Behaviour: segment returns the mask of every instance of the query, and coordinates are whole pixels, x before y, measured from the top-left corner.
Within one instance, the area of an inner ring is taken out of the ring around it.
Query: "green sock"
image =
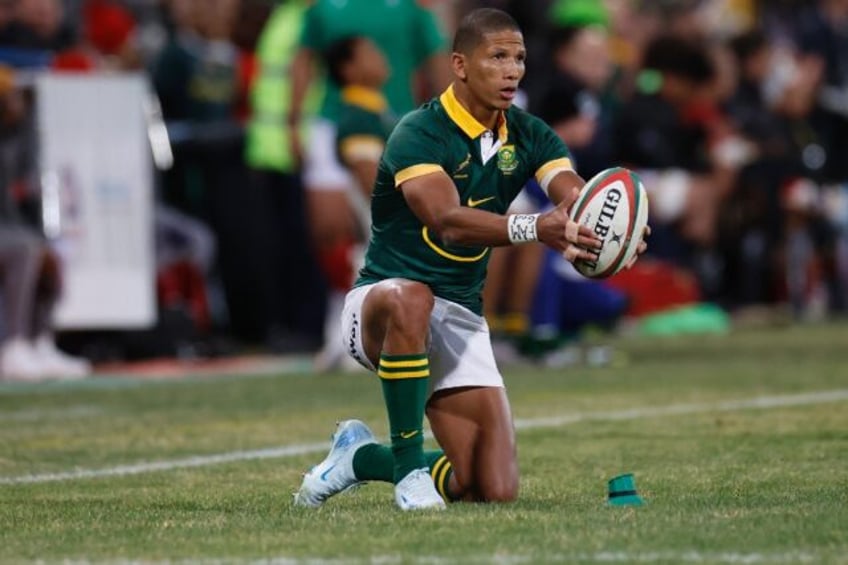
[[[371,444],[366,444],[357,449],[353,458],[353,469],[355,477],[361,481],[376,481],[393,482],[394,478],[394,457],[390,446],[373,443]]]
[[[377,444],[366,444],[358,449],[354,455],[353,462],[354,473],[357,479],[363,481],[371,480],[375,481],[394,482],[394,456],[389,446]],[[444,455],[443,450],[424,451],[425,461],[438,491],[446,501],[454,499],[448,487],[449,481],[452,474],[452,468],[450,463]]]
[[[378,373],[380,377],[389,420],[392,453],[394,457],[394,466],[393,481],[397,483],[413,470],[426,467],[423,451],[423,419],[428,392],[429,362],[425,353],[411,355],[382,355],[379,362]]]

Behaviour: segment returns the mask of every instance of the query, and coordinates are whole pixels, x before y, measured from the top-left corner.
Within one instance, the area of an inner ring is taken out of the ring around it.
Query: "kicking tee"
[[[414,214],[407,204],[400,188],[404,181],[442,170],[454,181],[462,205],[503,215],[528,180],[534,176],[540,183],[555,172],[573,169],[567,148],[558,136],[541,120],[513,106],[501,114],[497,131],[491,131],[477,121],[458,101],[451,86],[440,96],[405,116],[391,134],[380,162],[372,199],[372,232],[365,263],[354,286],[369,284],[389,278],[399,277],[426,283],[435,295],[459,304],[478,314],[482,313],[482,292],[490,251],[487,247],[449,245],[439,240]]]

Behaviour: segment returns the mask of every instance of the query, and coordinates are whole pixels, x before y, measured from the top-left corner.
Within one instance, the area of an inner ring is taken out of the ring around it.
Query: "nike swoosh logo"
[[[323,481],[327,481],[327,475],[333,470],[336,465],[334,464],[328,468],[320,475],[320,479]]]
[[[476,207],[495,198],[495,196],[492,196],[478,200],[473,200],[473,198],[469,197],[467,201],[468,208],[469,207]]]
[[[417,430],[410,432],[400,432],[400,437],[403,439],[409,439],[416,436],[419,433]]]

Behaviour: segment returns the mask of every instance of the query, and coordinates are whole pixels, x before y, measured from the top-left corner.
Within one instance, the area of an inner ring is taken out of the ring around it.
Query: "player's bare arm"
[[[298,126],[302,117],[302,108],[307,91],[313,79],[314,62],[316,57],[313,51],[302,46],[296,53],[291,66],[291,75],[292,87],[290,109],[287,118],[287,125],[291,131],[291,150],[298,161],[302,162],[302,147],[298,131]]]
[[[443,241],[449,244],[475,246],[504,246],[512,244],[508,229],[509,217],[461,205],[457,190],[452,180],[444,172],[440,171],[405,181],[400,187],[410,208],[421,221]],[[578,225],[569,218],[566,205],[540,215],[536,223],[537,240],[564,254],[571,244],[579,247],[574,253],[574,258],[592,259],[594,255],[591,250],[600,246],[600,242],[588,228]]]
[[[364,159],[350,161],[345,163],[357,182],[357,186],[365,197],[370,198],[377,176],[378,166],[378,162]]]
[[[291,68],[292,94],[289,114],[287,118],[289,125],[295,125],[301,118],[303,103],[306,96],[306,93],[313,78],[314,63],[316,59],[314,52],[310,49],[305,47],[300,47],[296,53],[292,61]]]

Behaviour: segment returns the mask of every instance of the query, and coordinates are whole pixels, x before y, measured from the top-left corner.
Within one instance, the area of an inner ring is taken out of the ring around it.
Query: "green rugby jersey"
[[[384,96],[378,91],[352,85],[344,88],[341,93],[342,103],[337,128],[337,152],[341,162],[349,165],[360,159],[378,163],[387,140],[397,120],[390,110]]]
[[[403,118],[390,137],[380,163],[372,199],[372,233],[365,264],[355,285],[359,286],[398,276],[430,285],[435,295],[462,305],[479,314],[483,311],[481,296],[490,252],[490,248],[445,245],[421,223],[408,206],[399,187],[404,181],[441,170],[451,177],[457,189],[462,205],[503,214],[528,180],[534,176],[540,182],[555,171],[573,169],[569,154],[562,140],[541,120],[515,107],[503,112],[499,124],[497,136],[482,125],[458,102],[451,85],[444,93]],[[493,145],[493,149],[484,156],[483,150]]]

